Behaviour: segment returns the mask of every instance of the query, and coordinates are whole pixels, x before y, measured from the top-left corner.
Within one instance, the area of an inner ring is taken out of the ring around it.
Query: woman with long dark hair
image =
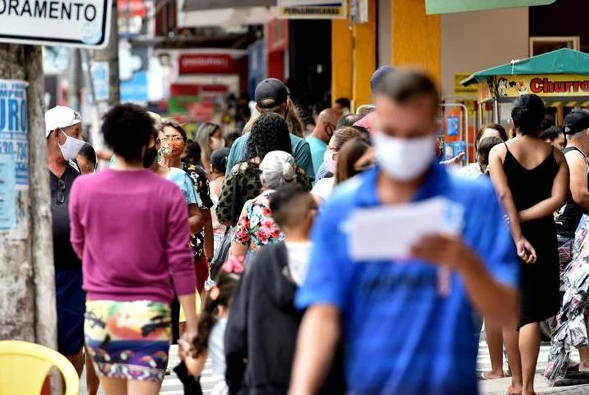
[[[261,173],[260,164],[268,153],[274,151],[281,151],[292,154],[290,135],[285,120],[279,115],[272,113],[267,113],[261,115],[254,124],[247,142],[245,160],[234,167],[224,180],[220,199],[216,211],[219,222],[228,225],[235,225],[245,203],[259,195],[262,190]],[[312,186],[311,180],[300,167],[296,167],[295,179],[310,190]]]
[[[512,118],[518,136],[492,149],[489,164],[491,178],[500,199],[508,215],[512,233],[521,263],[520,306],[520,316],[517,328],[505,328],[504,333],[512,376],[512,385],[508,392],[513,394],[534,395],[534,380],[541,335],[539,323],[553,316],[558,312],[560,304],[559,285],[559,260],[555,225],[553,215],[565,202],[568,192],[568,168],[563,154],[539,138],[545,111],[544,103],[540,97],[532,94],[519,97],[514,104]]]

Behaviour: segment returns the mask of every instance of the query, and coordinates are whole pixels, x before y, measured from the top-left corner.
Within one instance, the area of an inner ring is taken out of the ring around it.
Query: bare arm
[[[199,232],[203,229],[204,221],[204,216],[200,208],[196,204],[192,204],[188,206],[189,210],[189,222],[191,233],[195,233]]]
[[[204,237],[205,235],[204,244],[204,250],[205,254],[208,259],[212,259],[214,255],[214,233],[211,213],[210,209],[206,209],[201,211],[204,215]]]
[[[568,166],[569,164],[570,180],[570,190],[574,201],[586,211],[589,211],[589,191],[587,183],[587,166],[584,158],[579,152],[571,152],[565,156]]]
[[[503,168],[503,163],[506,153],[506,149],[504,145],[499,145],[494,147],[491,151],[489,159],[489,168],[493,170],[490,173],[491,179],[499,200],[509,218],[510,230],[515,241],[519,240],[524,237],[521,230],[519,214],[516,208],[508,183],[507,177]]]
[[[208,356],[208,352],[206,352],[201,355],[195,358],[188,356],[184,359],[186,365],[188,370],[192,376],[197,377],[201,376],[202,372],[204,369],[206,360]]]
[[[328,305],[316,305],[309,308],[305,314],[299,332],[289,395],[310,395],[315,394],[322,384],[331,365],[337,344],[341,336],[340,321],[340,312],[336,307]]]
[[[557,151],[555,154],[557,158],[558,167],[558,171],[553,183],[551,197],[542,201],[535,205],[527,209],[520,212],[520,221],[525,222],[537,219],[551,215],[563,206],[569,193],[569,169],[566,161],[561,152]],[[586,183],[586,175],[585,177],[585,185]]]
[[[516,288],[504,285],[496,281],[485,268],[479,258],[474,253],[468,252],[464,263],[461,267],[461,272],[469,298],[479,313],[486,318],[504,327],[515,327],[518,314],[518,293]],[[497,300],[501,300],[501,303],[496,303]]]

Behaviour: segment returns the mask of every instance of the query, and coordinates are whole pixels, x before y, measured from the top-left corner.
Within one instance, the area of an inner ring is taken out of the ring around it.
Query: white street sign
[[[108,43],[112,5],[112,0],[0,0],[0,42],[42,45],[71,46],[75,47],[104,48]]]

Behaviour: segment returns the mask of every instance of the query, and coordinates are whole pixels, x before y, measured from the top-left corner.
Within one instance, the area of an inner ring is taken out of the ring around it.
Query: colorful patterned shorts
[[[169,349],[171,315],[169,306],[161,302],[145,301],[122,302],[112,301],[91,301],[86,301],[85,332],[85,338],[89,353],[99,376],[131,380],[160,382],[164,379]]]

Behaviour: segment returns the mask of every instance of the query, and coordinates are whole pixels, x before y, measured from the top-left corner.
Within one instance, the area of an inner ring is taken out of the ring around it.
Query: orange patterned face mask
[[[160,150],[160,155],[167,158],[180,156],[183,154],[185,147],[185,143],[182,141],[170,141],[172,142],[167,142],[163,144]]]

